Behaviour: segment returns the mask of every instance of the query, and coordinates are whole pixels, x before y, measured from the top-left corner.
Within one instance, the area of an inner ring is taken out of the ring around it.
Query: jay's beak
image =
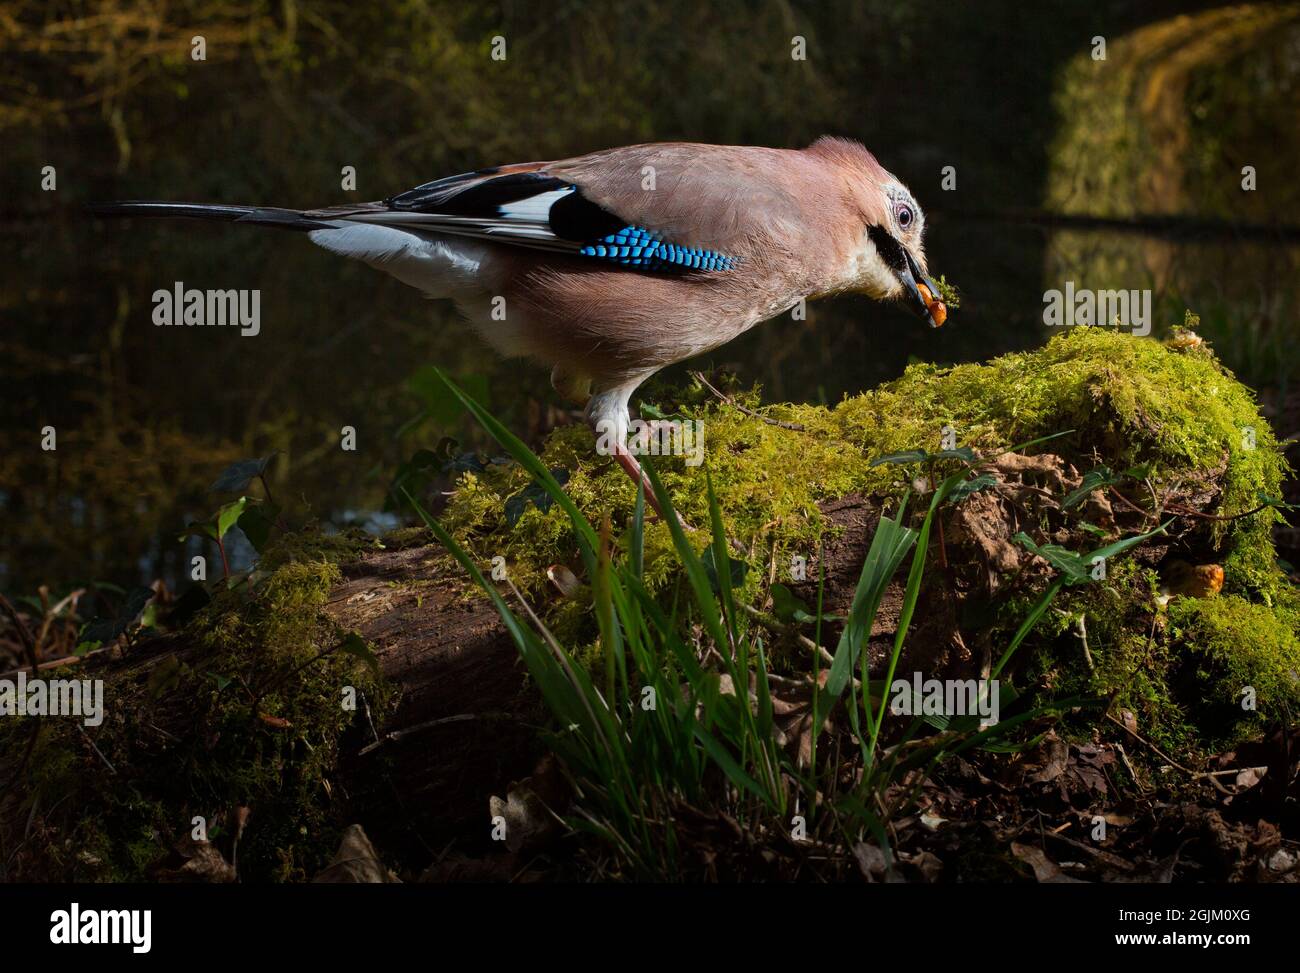
[[[896,272],[906,291],[905,299],[917,314],[936,328],[942,326],[946,320],[946,306],[943,301],[937,284],[923,272],[908,250],[900,247],[903,251],[904,267]]]
[[[904,245],[891,234],[879,226],[869,226],[868,233],[880,256],[893,272],[903,286],[903,300],[921,317],[930,323],[932,327],[941,327],[946,320],[946,306],[942,300],[940,290],[933,280],[924,274],[916,260]]]

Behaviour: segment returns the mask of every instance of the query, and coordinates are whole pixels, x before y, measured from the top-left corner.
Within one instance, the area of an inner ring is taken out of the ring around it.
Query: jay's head
[[[924,214],[910,191],[866,150],[856,143],[823,138],[811,148],[831,157],[844,171],[855,217],[854,233],[849,243],[849,258],[844,270],[843,288],[861,293],[878,300],[898,300],[933,327],[942,326],[947,314],[938,286],[928,275],[923,245]]]

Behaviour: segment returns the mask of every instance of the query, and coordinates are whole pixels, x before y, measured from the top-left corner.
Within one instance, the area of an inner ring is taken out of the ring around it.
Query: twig
[[[1123,729],[1137,740],[1149,748],[1156,754],[1171,765],[1189,775],[1194,779],[1198,779],[1200,775],[1196,772],[1180,764],[1162,751],[1152,743],[1124,724],[1109,713],[1104,713],[1105,717]]]
[[[472,720],[480,718],[480,714],[465,713],[428,721],[387,733],[361,749],[358,754],[363,757],[389,742],[395,742],[405,737],[436,726],[452,723]]]
[[[785,625],[775,618],[750,605],[742,603],[742,608],[763,627],[776,634],[792,634],[803,648],[810,651],[816,651],[826,663],[833,663],[834,659],[832,654],[824,647],[819,645],[811,639],[789,626]]]
[[[1167,510],[1181,516],[1204,520],[1220,522],[1229,522],[1251,516],[1275,505],[1270,503],[1262,503],[1251,509],[1234,515],[1220,515],[1203,513],[1181,505],[1166,502],[1159,505],[1162,512]],[[1108,491],[1132,511],[1141,514],[1145,517],[1158,520],[1159,516],[1136,505],[1111,485]],[[1157,499],[1155,495],[1153,490],[1153,499]]]
[[[0,606],[10,618],[17,631],[31,670],[31,675],[35,676],[39,666],[36,644],[30,631],[13,606],[4,595],[0,593]]]
[[[801,424],[777,420],[760,414],[736,402],[730,397],[716,388],[698,371],[692,371],[690,374],[699,381],[715,396],[723,402],[735,408],[746,415],[774,426],[793,431],[806,432],[806,427]]]
[[[114,767],[99,749],[81,723],[77,723],[76,726],[83,736],[94,751],[108,768],[113,775],[117,773]]]
[[[1072,620],[1075,624],[1075,634],[1080,640],[1085,662],[1089,671],[1094,671],[1095,667],[1089,646],[1086,625],[1086,614],[1082,613],[1072,617],[1070,613],[1057,608],[1052,608],[1055,612],[1065,618]]]
[[[1125,766],[1139,791],[1146,791],[1142,783],[1138,776],[1136,771],[1128,757],[1126,752],[1121,744],[1117,742],[1115,746]]]

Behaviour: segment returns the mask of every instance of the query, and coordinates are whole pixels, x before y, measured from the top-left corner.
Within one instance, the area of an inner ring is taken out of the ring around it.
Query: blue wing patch
[[[637,226],[627,226],[578,249],[581,255],[610,261],[623,266],[652,271],[696,270],[723,271],[733,269],[736,259],[708,249],[682,247],[666,242],[657,234]]]

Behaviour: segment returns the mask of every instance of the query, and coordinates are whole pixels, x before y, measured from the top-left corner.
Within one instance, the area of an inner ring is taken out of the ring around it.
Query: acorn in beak
[[[902,247],[905,267],[897,273],[907,292],[905,299],[918,315],[928,320],[932,327],[941,327],[946,321],[947,309],[938,286],[933,280],[923,273],[916,261],[906,249]]]
[[[904,289],[903,299],[915,313],[930,323],[932,327],[940,327],[946,322],[947,308],[941,297],[941,292],[937,284],[923,272],[916,260],[907,248],[889,232],[878,226],[870,226],[867,233],[881,257],[898,278]]]

